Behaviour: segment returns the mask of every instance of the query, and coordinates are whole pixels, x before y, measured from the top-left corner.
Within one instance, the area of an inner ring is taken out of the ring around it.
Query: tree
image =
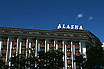
[[[94,69],[96,65],[98,67],[99,67],[104,65],[104,49],[103,51],[102,47],[96,46],[94,47],[90,47],[87,51],[87,58],[83,58],[83,55],[77,56],[76,55],[75,60],[76,64],[79,68],[80,69],[81,66],[82,68],[83,69]]]
[[[88,49],[87,54],[87,60],[85,66],[90,68],[94,69],[94,68],[97,64],[99,66],[104,65],[104,52],[103,48],[99,46],[94,46],[96,47],[92,47]]]
[[[4,61],[0,59],[0,69],[1,69],[5,66],[5,62]]]
[[[31,52],[30,55],[29,54],[27,59],[26,55],[22,54],[20,54],[16,56],[10,58],[9,61],[10,63],[11,61],[11,67],[12,69],[17,68],[18,69],[19,68],[23,69],[21,68],[25,68],[28,67],[26,68],[30,67],[34,69],[35,69],[35,64],[37,63],[35,63],[37,60],[37,58],[35,57],[33,52]]]
[[[6,63],[2,58],[1,56],[0,58],[0,69],[8,69],[7,61]]]
[[[38,57],[39,63],[38,61],[39,65],[38,64],[39,68],[40,69],[56,69],[60,68],[61,69],[63,66],[63,52],[61,51],[52,49],[52,50],[49,51],[45,53],[46,52],[40,52],[42,51],[38,52],[39,54],[39,59]]]
[[[82,56],[84,55],[78,55],[80,56],[75,56],[75,61],[73,62],[76,62],[76,65],[78,69],[81,69],[81,67],[84,68],[84,62],[87,60]]]
[[[63,68],[63,52],[61,51],[52,49],[52,50],[49,51],[45,53],[46,52],[40,51],[39,50],[38,55],[36,58],[34,54],[35,54],[32,50],[31,53],[27,55],[27,57],[23,55],[25,54],[20,54],[16,56],[10,58],[12,59],[8,60],[11,62],[11,67],[12,69],[17,68],[17,69],[20,68],[22,69],[23,68],[40,69],[59,69]]]

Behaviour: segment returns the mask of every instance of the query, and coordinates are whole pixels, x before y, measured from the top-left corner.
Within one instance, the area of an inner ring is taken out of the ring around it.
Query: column
[[[47,51],[49,51],[49,40],[47,40]]]
[[[19,49],[19,54],[21,54],[21,48],[22,42],[20,40]]]
[[[0,56],[1,58],[1,53],[2,41],[0,37],[0,39]]]
[[[86,46],[84,40],[81,45],[82,45],[82,53],[86,59]]]
[[[81,40],[79,43],[80,49],[81,50],[79,50],[81,55],[84,55],[82,53],[82,49]]]
[[[35,49],[36,47],[35,56],[37,56],[38,48],[38,39],[36,39],[36,45]]]
[[[64,51],[65,43],[66,42],[62,41],[63,46],[62,51],[65,53]],[[63,61],[65,61],[64,56],[63,54]]]
[[[67,69],[67,59],[66,50],[66,44],[64,40],[64,45],[65,47],[64,47],[65,59],[65,69]]]
[[[54,47],[56,50],[56,40],[54,40]]]
[[[58,49],[58,41],[56,39],[56,47],[54,48]]]
[[[11,53],[12,45],[12,41],[10,41],[10,49],[9,58],[11,58]]]
[[[20,39],[18,37],[17,39],[17,44],[16,53],[16,57],[19,53],[20,43]]]
[[[10,42],[10,48],[9,59],[13,56],[11,54],[12,46],[12,39]],[[9,66],[11,66],[11,62],[9,62]]]
[[[31,39],[29,39],[29,48],[28,46],[29,50],[29,55],[31,53],[31,49],[30,51],[31,47]]]
[[[40,41],[38,40],[37,52],[40,51]]]
[[[26,42],[26,58],[28,56],[29,48],[29,39],[27,37]]]
[[[74,61],[73,63],[74,58],[74,54],[73,45],[73,41],[71,41],[71,49],[72,55],[71,53],[72,63],[72,69],[74,69]]]
[[[47,39],[45,39],[45,54],[47,51]]]
[[[10,47],[10,37],[8,37],[7,42],[7,47],[6,58],[6,63],[9,57],[9,53],[10,49],[9,51]]]

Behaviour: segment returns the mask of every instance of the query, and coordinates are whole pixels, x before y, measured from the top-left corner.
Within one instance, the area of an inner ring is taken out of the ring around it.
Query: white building
[[[38,51],[41,51],[46,52],[53,48],[54,46],[57,50],[58,49],[64,52],[63,60],[65,63],[64,69],[69,69],[73,68],[72,69],[76,68],[76,64],[73,62],[75,58],[75,56],[77,56],[81,54],[84,54],[86,58],[86,54],[87,50],[90,46],[101,45],[101,43],[99,39],[94,35],[91,32],[83,30],[75,30],[61,29],[57,29],[49,31],[50,30],[40,30],[26,29],[10,28],[0,28],[0,57],[3,61],[7,62],[8,59],[15,55],[22,54],[24,54],[25,53],[27,57],[27,53],[31,53],[29,52],[31,51],[27,52],[28,51],[24,48],[33,48],[31,49],[35,52],[34,56],[37,56]]]

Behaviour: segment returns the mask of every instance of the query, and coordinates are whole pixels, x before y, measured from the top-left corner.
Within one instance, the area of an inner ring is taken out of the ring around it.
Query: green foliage
[[[76,67],[77,66],[79,68],[83,67],[84,62],[86,59],[82,56],[84,55],[78,55],[80,56],[75,56]]]
[[[8,69],[7,63],[5,61],[1,60],[1,57],[0,60],[0,69]]]
[[[85,66],[88,67],[93,68],[97,65],[101,65],[99,66],[104,65],[104,49],[103,51],[102,47],[96,46],[94,47],[92,47],[88,49],[87,54],[87,60]]]
[[[42,51],[38,52],[38,56],[36,58],[34,54],[36,53],[32,52],[30,54],[26,54],[29,56],[25,57],[27,56],[23,54],[20,54],[17,56],[12,57],[9,61],[10,63],[11,61],[11,69],[12,69],[16,68],[14,69],[22,68],[20,69],[24,68],[22,69],[26,68],[31,67],[31,69],[56,69],[64,67],[63,66],[63,58],[62,60],[63,56],[63,52],[62,51],[51,49],[53,50],[51,50],[47,52],[46,53]]]
[[[0,58],[0,69],[2,69],[3,66],[5,66],[5,64]]]
[[[104,49],[103,51],[102,47],[96,46],[94,47],[90,47],[87,51],[87,58],[85,60],[85,57],[84,59],[82,55],[78,56],[75,57],[76,60],[75,61],[77,65],[80,69],[81,66],[83,69],[94,69],[94,68],[96,65],[101,66],[103,66],[104,64]]]
[[[39,52],[39,61],[40,59],[39,64],[39,68],[42,69],[53,69],[62,68],[63,66],[63,58],[62,60],[63,56],[63,52],[61,51],[52,49],[52,50],[49,51],[45,53],[43,52]]]

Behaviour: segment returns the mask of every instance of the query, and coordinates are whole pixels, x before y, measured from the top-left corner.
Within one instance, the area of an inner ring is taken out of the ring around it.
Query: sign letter
[[[78,29],[78,25],[75,25],[75,29],[79,30]]]
[[[81,26],[80,25],[79,30],[83,30],[83,27]]]
[[[74,25],[71,25],[71,29],[74,29]]]
[[[69,25],[67,25],[67,29],[70,29]]]
[[[63,29],[65,29],[65,24],[63,24]]]
[[[59,24],[57,28],[57,29],[61,29],[61,24]]]

